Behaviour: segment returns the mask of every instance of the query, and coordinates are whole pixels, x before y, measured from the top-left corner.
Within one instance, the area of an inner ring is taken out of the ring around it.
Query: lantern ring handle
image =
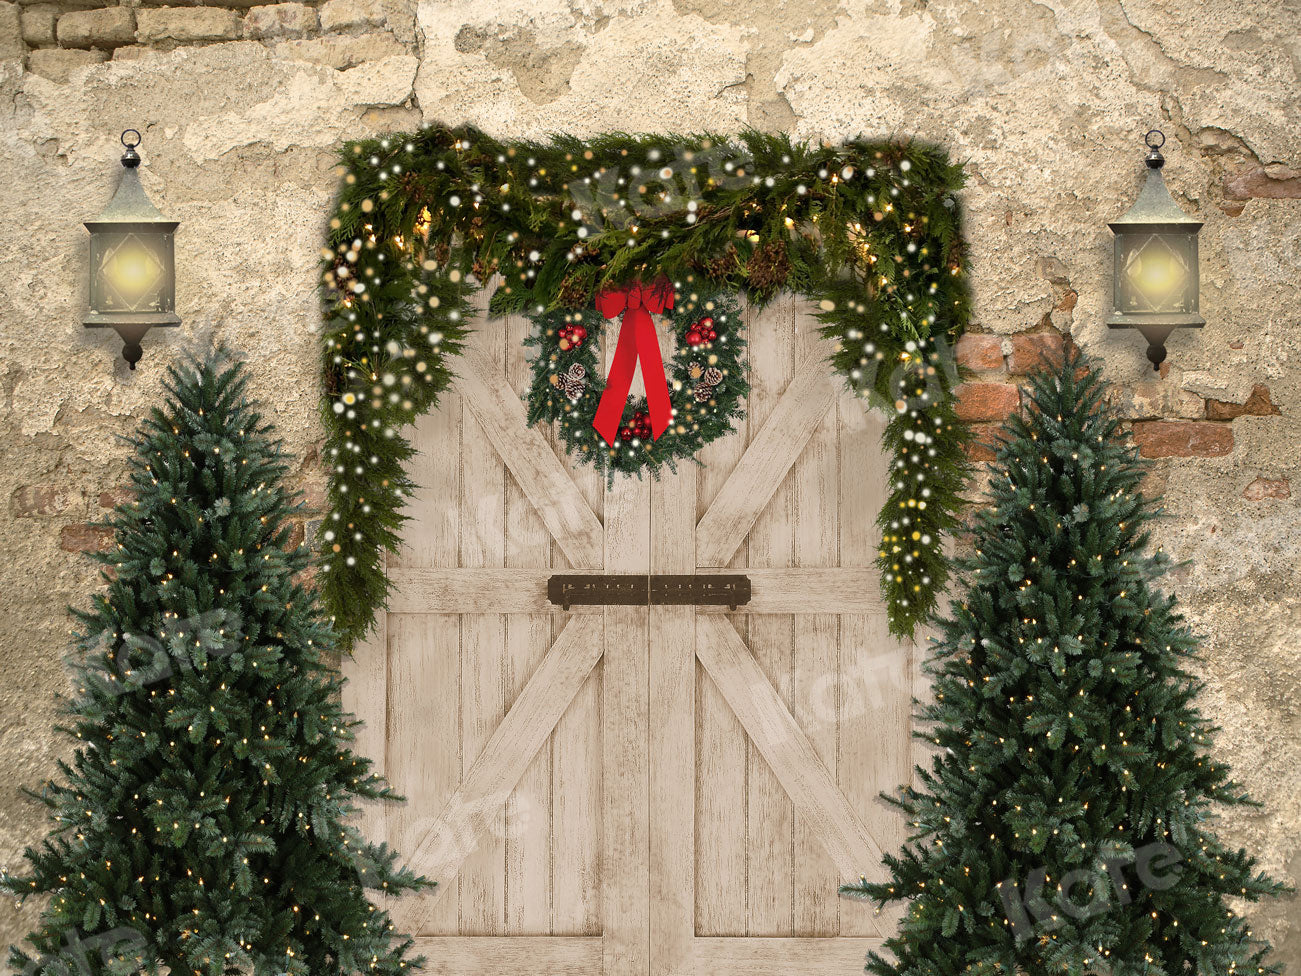
[[[133,149],[137,147],[141,144],[142,138],[141,134],[138,130],[132,129],[127,129],[122,132],[120,139],[121,143],[128,149]],[[134,142],[128,142],[128,135],[134,134],[135,138]]]
[[[1164,145],[1165,139],[1164,135],[1159,129],[1152,129],[1145,134],[1144,141],[1147,146],[1151,149],[1156,150],[1160,149]],[[1154,143],[1152,139],[1154,135],[1159,137],[1160,141]]]

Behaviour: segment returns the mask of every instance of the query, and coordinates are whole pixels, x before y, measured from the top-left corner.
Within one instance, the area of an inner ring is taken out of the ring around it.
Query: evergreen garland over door
[[[875,796],[910,778],[914,648],[891,637],[875,566],[875,528],[867,518],[885,496],[888,470],[879,421],[823,367],[827,350],[805,301],[785,297],[749,317],[751,384],[746,424],[706,449],[702,461],[659,479],[605,479],[523,420],[528,320],[518,316],[483,322],[474,331],[450,393],[409,432],[420,453],[409,471],[417,485],[400,551],[387,563],[394,594],[378,628],[347,663],[346,705],[368,724],[359,742],[408,803],[367,811],[373,836],[389,838],[439,889],[398,903],[393,913],[437,973],[728,974],[853,973],[896,921],[836,892],[845,881],[883,878],[880,851],[899,847],[906,825]],[[665,606],[553,607],[546,601],[549,575],[570,572],[645,574],[746,573],[754,594],[743,608]]]

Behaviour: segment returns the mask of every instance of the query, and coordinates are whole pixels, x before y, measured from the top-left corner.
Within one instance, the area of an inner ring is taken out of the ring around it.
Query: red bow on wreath
[[[673,308],[674,290],[667,278],[661,277],[647,286],[638,281],[624,287],[602,290],[595,298],[596,307],[604,317],[612,319],[623,313],[619,334],[607,383],[594,417],[593,426],[607,443],[614,443],[631,388],[637,365],[640,359],[653,438],[657,439],[671,422],[670,396],[657,336],[651,316]]]

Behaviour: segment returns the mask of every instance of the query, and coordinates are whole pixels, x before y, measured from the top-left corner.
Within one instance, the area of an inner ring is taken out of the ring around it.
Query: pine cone
[[[736,249],[730,243],[723,252],[715,256],[698,259],[693,262],[694,266],[712,279],[719,280],[727,278],[737,270],[739,266]]]
[[[760,292],[772,292],[781,287],[786,281],[791,269],[786,243],[779,239],[759,245],[752,254],[747,264],[746,270],[750,286]]]
[[[710,367],[704,371],[703,378],[703,383],[711,387],[719,386],[723,379],[723,373],[716,367]]]
[[[586,368],[580,364],[573,363],[559,381],[566,395],[572,400],[578,400],[586,390]]]
[[[688,367],[688,374],[691,379],[695,380],[699,380],[705,375],[705,368],[698,362],[692,361]]]
[[[577,274],[569,274],[562,280],[557,295],[557,302],[561,307],[570,308],[581,308],[587,305],[590,296],[588,284],[584,277]]]
[[[332,365],[325,368],[324,373],[324,381],[325,393],[330,397],[338,396],[344,385],[343,372],[341,367]]]
[[[711,386],[702,385],[696,387],[693,392],[694,398],[698,403],[704,403],[713,398],[715,392],[715,388]]]

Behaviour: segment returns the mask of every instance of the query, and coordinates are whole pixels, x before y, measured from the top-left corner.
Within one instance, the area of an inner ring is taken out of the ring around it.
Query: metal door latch
[[[699,575],[566,574],[551,576],[548,581],[548,600],[566,610],[575,605],[649,606],[654,605],[704,606],[725,606],[734,611],[751,600],[751,581],[746,575]]]

